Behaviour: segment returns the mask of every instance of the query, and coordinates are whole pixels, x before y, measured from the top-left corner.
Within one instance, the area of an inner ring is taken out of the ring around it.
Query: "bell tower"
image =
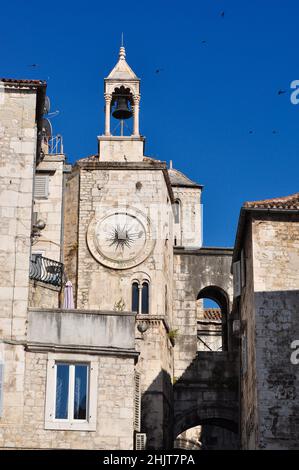
[[[124,46],[120,46],[119,60],[104,82],[105,114],[105,130],[104,135],[98,137],[99,145],[99,161],[137,162],[143,160],[144,152],[144,137],[140,135],[139,126],[140,81],[126,61],[126,54]],[[129,124],[133,125],[131,130]]]

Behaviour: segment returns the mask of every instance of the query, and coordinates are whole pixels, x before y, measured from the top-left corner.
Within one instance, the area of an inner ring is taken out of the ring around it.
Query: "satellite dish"
[[[45,97],[44,107],[43,114],[48,114],[50,110],[50,100],[48,96]]]
[[[42,133],[44,137],[48,139],[52,137],[52,126],[48,118],[43,118],[42,123]]]

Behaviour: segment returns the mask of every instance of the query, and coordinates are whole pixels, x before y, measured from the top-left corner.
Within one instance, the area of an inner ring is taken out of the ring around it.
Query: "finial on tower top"
[[[126,54],[124,44],[124,36],[122,32],[121,37],[121,45],[119,53],[119,59],[121,60],[125,60]]]

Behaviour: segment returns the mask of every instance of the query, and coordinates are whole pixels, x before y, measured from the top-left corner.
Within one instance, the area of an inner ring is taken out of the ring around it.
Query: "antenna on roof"
[[[121,47],[124,47],[124,34],[122,31],[121,36]]]
[[[50,100],[48,96],[46,96],[45,99],[44,105],[43,114],[49,114],[50,108]]]
[[[171,159],[169,163],[169,168],[172,169],[173,167],[173,163]]]
[[[51,123],[48,118],[43,118],[42,121],[42,134],[45,140],[49,140],[52,136],[52,127]]]

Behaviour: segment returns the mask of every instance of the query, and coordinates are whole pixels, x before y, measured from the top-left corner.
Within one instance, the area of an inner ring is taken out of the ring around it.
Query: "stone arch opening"
[[[228,350],[228,326],[229,298],[227,293],[220,287],[212,285],[213,286],[207,286],[200,290],[197,296],[196,302],[197,310],[197,327],[198,349],[200,351],[211,351],[215,352]],[[204,303],[205,299],[209,299],[217,304],[216,308],[206,307]]]
[[[237,449],[239,445],[238,436],[238,430],[237,417],[235,411],[231,409],[221,408],[215,409],[213,406],[211,409],[207,408],[200,411],[196,408],[191,410],[183,415],[177,418],[174,429],[174,448],[194,450],[214,450]]]
[[[114,122],[114,128],[112,133],[115,134],[119,127],[120,134],[121,136],[126,135],[132,135],[132,130],[128,123],[134,115],[134,101],[132,92],[129,87],[122,86],[116,86],[112,93],[111,98],[111,122]]]

